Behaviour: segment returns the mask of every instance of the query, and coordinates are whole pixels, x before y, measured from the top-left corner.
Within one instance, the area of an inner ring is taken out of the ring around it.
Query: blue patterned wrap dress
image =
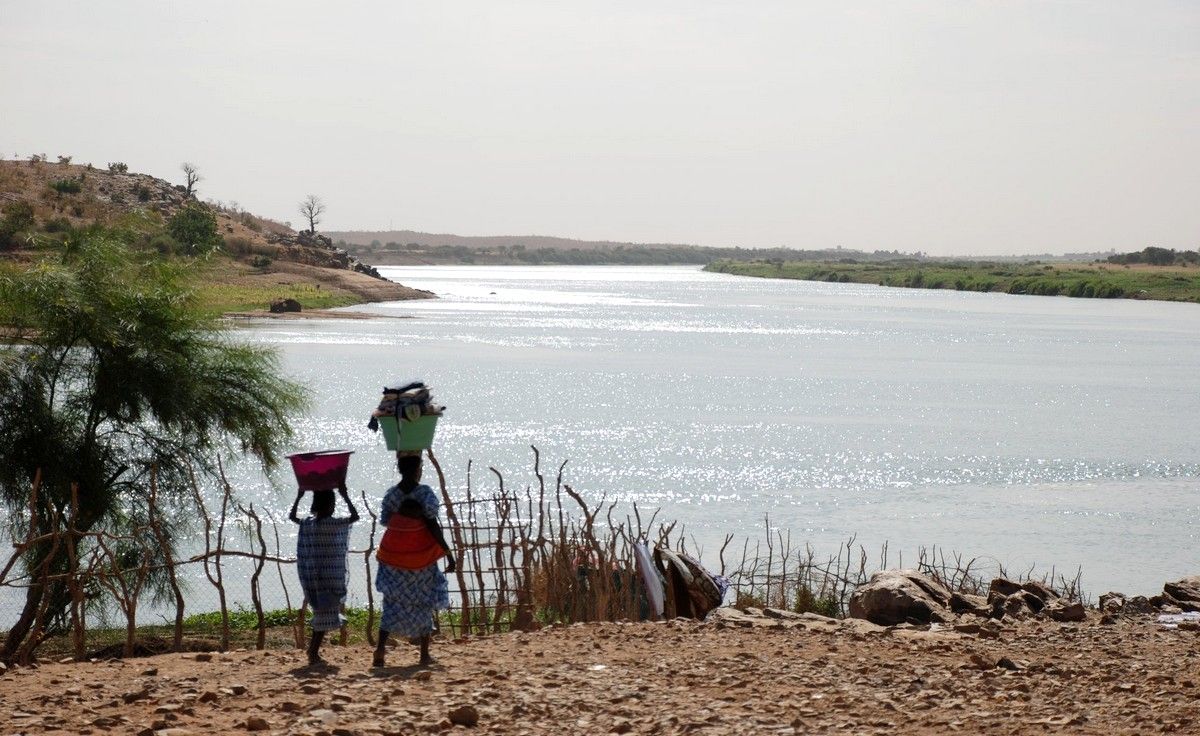
[[[303,591],[312,611],[311,627],[315,631],[330,631],[340,628],[346,620],[341,611],[347,594],[347,554],[350,528],[352,523],[349,518],[317,517],[309,516],[300,522],[297,543],[297,569]]]
[[[449,595],[447,579],[439,567],[440,559],[418,570],[407,570],[380,563],[375,580],[375,588],[383,597],[381,629],[393,635],[410,638],[423,636],[434,632],[434,617],[437,611],[449,608]],[[417,501],[427,519],[437,519],[440,505],[435,492],[428,485],[417,485],[407,496]],[[380,521],[385,526],[392,514],[398,512],[406,494],[396,485],[387,490],[381,506]]]

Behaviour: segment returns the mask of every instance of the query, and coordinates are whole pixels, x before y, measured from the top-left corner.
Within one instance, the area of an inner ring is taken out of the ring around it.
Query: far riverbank
[[[1200,302],[1200,268],[1184,266],[1040,263],[1036,261],[1022,264],[964,261],[910,261],[875,263],[820,261],[756,261],[718,260],[705,266],[705,271],[752,277],[830,282],[872,284],[897,287],[1089,298],[1117,298],[1191,302]]]

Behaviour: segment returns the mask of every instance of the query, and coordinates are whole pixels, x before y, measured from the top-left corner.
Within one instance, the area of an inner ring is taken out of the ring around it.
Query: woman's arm
[[[299,504],[304,492],[305,491],[299,489],[297,495],[289,514],[289,518],[293,523],[299,524],[300,520],[297,515],[297,512]]]
[[[385,493],[380,505],[379,522],[386,527],[391,516],[396,510],[393,497],[394,487]]]
[[[426,527],[434,539],[445,552],[448,562],[446,572],[454,572],[456,568],[456,562],[452,551],[445,539],[443,529],[438,519],[425,516],[423,518]]]
[[[350,513],[347,523],[353,523],[359,520],[359,513],[354,505],[348,495],[348,491],[347,486],[343,485],[338,488],[343,500],[346,504]]]
[[[448,562],[446,572],[453,572],[456,568],[456,562],[452,550],[446,540],[443,529],[439,520],[439,506],[436,494],[426,485],[423,493],[419,496],[423,519],[428,530],[433,538],[445,552]]]

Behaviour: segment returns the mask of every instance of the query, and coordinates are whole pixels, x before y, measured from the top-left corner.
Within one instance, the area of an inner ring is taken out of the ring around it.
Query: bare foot
[[[373,656],[372,663],[372,667],[376,668],[380,668],[385,667],[385,655],[379,652],[375,652]]]

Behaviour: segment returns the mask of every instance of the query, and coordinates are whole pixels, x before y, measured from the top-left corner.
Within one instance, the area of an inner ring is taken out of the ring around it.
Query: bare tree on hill
[[[193,164],[185,162],[181,165],[181,170],[185,173],[186,181],[186,187],[185,196],[190,197],[194,196],[195,192],[195,186],[202,178],[198,172],[198,168]]]
[[[309,230],[314,233],[316,232],[316,225],[320,223],[323,214],[325,210],[325,205],[321,199],[316,195],[310,194],[298,204],[300,214],[308,220],[309,224]]]

